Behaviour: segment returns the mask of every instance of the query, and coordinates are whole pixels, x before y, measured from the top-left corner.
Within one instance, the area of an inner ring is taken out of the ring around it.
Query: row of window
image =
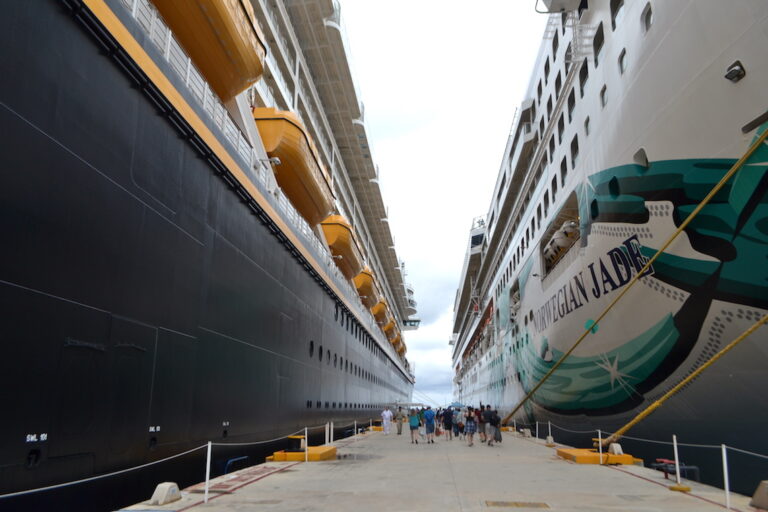
[[[332,361],[333,367],[375,384],[378,386],[389,389],[393,391],[398,391],[396,387],[383,379],[364,369],[356,364],[352,363],[336,353],[332,354],[330,350],[324,350],[321,343],[317,348],[318,359],[321,363],[325,360],[326,364],[330,366]],[[310,340],[309,345],[309,357],[313,359],[315,351],[315,344],[314,340]],[[406,385],[409,382],[403,379],[403,381]]]
[[[405,384],[409,380],[400,372],[398,367],[392,363],[390,359],[364,327],[360,324],[354,316],[344,309],[337,303],[335,307],[334,320],[339,322],[348,332],[376,357],[389,367],[395,370],[398,376]],[[310,357],[312,357],[314,342],[310,342]],[[337,358],[334,354],[334,368],[337,364]],[[330,353],[327,353],[328,362],[330,365]],[[318,351],[322,353],[322,345]],[[340,364],[344,364],[343,357]],[[322,361],[322,354],[319,359]]]
[[[496,289],[497,298],[519,264],[536,233],[536,229],[541,227],[541,219],[548,216],[550,201],[554,203],[558,190],[557,176],[553,176],[549,189],[544,192],[542,201],[537,207],[536,216],[531,218],[531,222],[512,257],[505,272]],[[521,214],[527,211],[527,207],[534,189],[545,172],[547,165],[551,164],[558,144],[562,144],[563,135],[565,131],[565,112],[557,120],[557,136],[551,135],[535,179],[528,192]],[[596,30],[592,45],[595,69],[599,65],[601,53],[605,40],[602,21]],[[553,109],[553,99],[551,95],[546,102],[546,120],[542,111],[535,142],[539,143],[539,133],[545,133],[546,123],[550,120]],[[611,23],[614,31],[623,14],[624,0],[611,0]],[[589,76],[588,59],[585,58],[579,72],[579,87],[580,97],[584,97],[585,89]],[[641,13],[641,21],[644,32],[648,32],[653,23],[653,11],[649,1]],[[574,134],[570,144],[570,168],[575,168],[579,154],[578,134]],[[567,118],[569,123],[573,122],[576,103],[576,92],[571,88],[567,101]],[[569,165],[569,156],[563,156],[560,165],[560,187],[564,187]],[[622,76],[627,69],[628,58],[626,49],[622,49],[618,58],[618,70]],[[531,119],[536,117],[536,104],[541,104],[542,80],[539,80],[537,87],[537,102],[531,107]],[[608,102],[608,87],[604,84],[599,93],[600,105],[604,108]],[[554,34],[552,45],[552,62],[556,62],[559,45],[558,33]],[[562,82],[559,70],[555,82],[554,101],[559,98]],[[584,135],[589,136],[592,127],[590,117],[586,116],[584,123]],[[550,69],[548,56],[544,64],[544,85],[547,85]],[[564,66],[566,76],[569,68],[570,44],[568,45]],[[562,32],[565,35],[567,13],[563,13],[561,22]],[[511,232],[516,233],[520,222],[518,218],[515,223]],[[503,250],[505,254],[512,240],[508,239]],[[499,196],[503,188],[503,181]],[[591,213],[596,216],[596,212]]]
[[[339,402],[331,402],[327,401],[323,402],[319,400],[313,402],[312,400],[306,400],[306,408],[315,408],[319,409],[323,408],[323,403],[325,409],[364,409],[364,410],[368,409],[381,410],[388,405],[382,404],[367,404],[361,403]]]

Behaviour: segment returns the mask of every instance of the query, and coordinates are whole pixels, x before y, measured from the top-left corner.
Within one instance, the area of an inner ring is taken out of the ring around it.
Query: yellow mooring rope
[[[604,310],[590,327],[585,330],[573,345],[556,363],[512,411],[503,419],[502,423],[506,424],[517,412],[536,392],[556,370],[572,353],[615,305],[619,301],[678,236],[720,190],[727,182],[743,165],[750,156],[761,146],[768,136],[768,128],[763,133],[759,135],[747,151],[731,168],[691,213],[654,255],[623,289],[620,293]]]
[[[700,367],[641,412],[628,423],[606,438],[602,440],[604,446],[616,441],[631,428],[647,417],[662,405],[668,399],[679,391],[703,372],[707,368],[764,324],[768,321],[768,315],[765,315],[757,322],[721,350]]]

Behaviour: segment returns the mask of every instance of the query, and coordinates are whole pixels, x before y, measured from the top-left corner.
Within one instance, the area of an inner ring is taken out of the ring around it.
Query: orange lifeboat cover
[[[251,5],[249,1],[228,0],[153,0],[153,3],[213,90],[225,103],[257,81],[263,73],[266,48]]]
[[[321,225],[330,249],[334,257],[336,264],[344,276],[350,279],[361,273],[363,267],[362,254],[358,246],[354,232],[351,226],[343,216],[339,215],[331,215],[322,221]]]
[[[364,305],[369,309],[373,308],[378,301],[378,294],[376,290],[376,285],[372,270],[366,266],[354,279],[354,283]]]
[[[253,108],[253,116],[266,151],[269,156],[279,158],[281,162],[275,169],[278,184],[299,213],[313,226],[317,225],[333,211],[334,205],[331,179],[321,161],[317,150],[299,118],[294,113],[268,108]]]
[[[388,306],[385,300],[381,299],[371,310],[372,313],[379,324],[383,324],[387,319]]]

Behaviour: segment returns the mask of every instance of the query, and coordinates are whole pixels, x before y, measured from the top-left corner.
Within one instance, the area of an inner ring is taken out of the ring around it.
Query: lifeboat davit
[[[373,273],[369,267],[365,267],[358,275],[354,277],[354,283],[363,304],[369,309],[373,308],[377,303],[379,299],[374,278]]]
[[[276,179],[280,187],[296,209],[310,225],[315,226],[333,212],[333,195],[330,177],[322,164],[314,144],[305,129],[303,124],[295,114],[270,108],[253,108],[253,116],[266,151],[269,156],[279,158],[281,164],[275,167]]]
[[[153,0],[154,4],[196,66],[201,72],[213,90],[225,103],[257,81],[263,75],[266,52],[264,38],[257,25],[250,1],[220,0]]]
[[[385,300],[381,299],[371,310],[371,312],[374,316],[377,322],[382,325],[386,322],[388,314],[388,306]]]
[[[363,263],[362,254],[358,246],[354,232],[351,226],[343,216],[339,215],[332,215],[322,221],[321,226],[337,266],[347,279],[351,279],[361,273],[363,269]]]

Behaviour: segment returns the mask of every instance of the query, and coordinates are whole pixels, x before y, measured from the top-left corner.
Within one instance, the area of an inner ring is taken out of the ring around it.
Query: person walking
[[[470,405],[467,409],[467,412],[464,417],[464,433],[466,438],[468,442],[468,446],[473,446],[473,437],[476,430],[476,417],[473,409]]]
[[[452,416],[453,434],[455,438],[460,438],[460,434],[459,425],[461,423],[463,428],[462,419],[461,421],[462,416],[461,412],[458,407],[453,411]]]
[[[424,413],[424,417],[426,430],[427,443],[434,444],[435,418],[435,412],[431,408],[429,405]]]
[[[402,434],[403,422],[406,416],[402,409],[402,407],[398,407],[397,413],[395,414],[395,418],[397,430],[397,435],[401,435]]]
[[[445,432],[445,435],[448,440],[452,440],[453,436],[453,412],[450,407],[444,411],[442,416],[443,420],[443,424]]]
[[[420,426],[420,421],[416,409],[412,408],[408,417],[411,439],[411,444],[418,444],[418,430]]]
[[[477,427],[477,432],[481,442],[484,443],[486,442],[485,433],[485,423],[483,415],[485,408],[481,403],[479,408],[474,410],[475,414],[475,418]]]
[[[387,435],[390,433],[390,429],[391,421],[393,416],[391,412],[387,406],[381,414],[384,434]]]
[[[488,446],[492,446],[494,441],[495,435],[495,428],[493,425],[493,421],[494,413],[492,410],[490,405],[486,405],[486,409],[482,414],[485,426],[485,440]]]
[[[499,415],[497,410],[494,409],[491,423],[494,427],[494,441],[500,443],[502,442],[502,437],[500,427],[501,419]]]

